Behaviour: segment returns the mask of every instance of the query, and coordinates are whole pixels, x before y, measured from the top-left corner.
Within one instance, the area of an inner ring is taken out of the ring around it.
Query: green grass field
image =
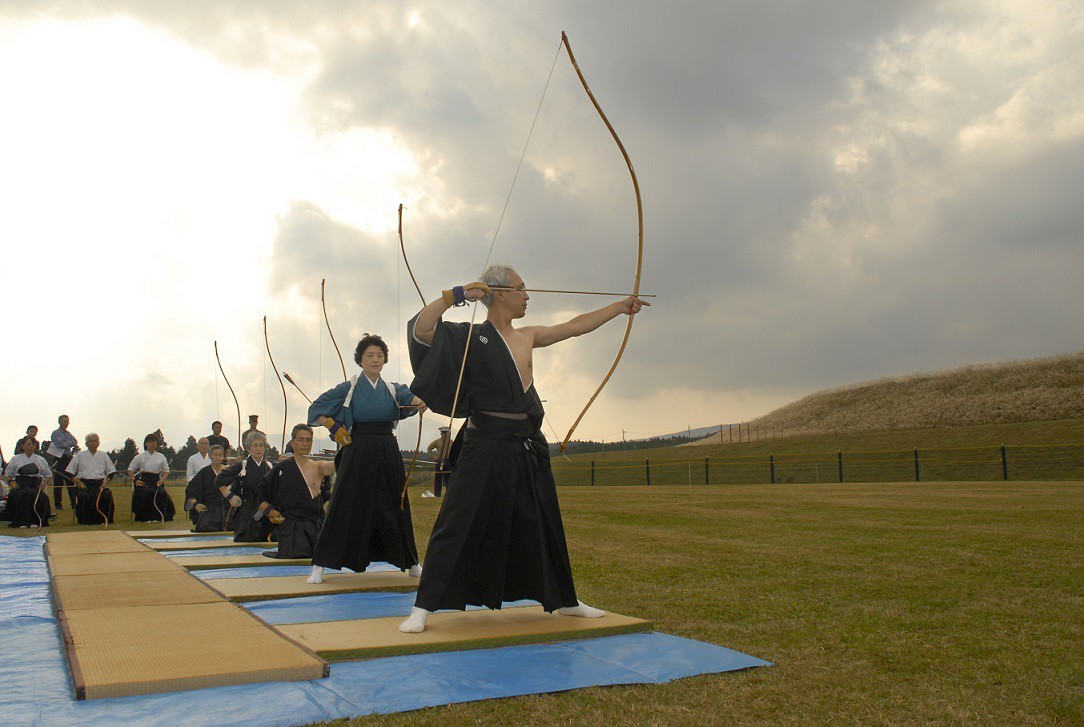
[[[616,488],[562,488],[560,494],[580,598],[599,607],[654,620],[660,631],[727,646],[775,662],[774,668],[688,679],[661,686],[610,687],[455,706],[378,719],[377,723],[423,724],[435,719],[464,723],[612,724],[897,723],[1068,724],[1084,721],[1084,517],[1084,485],[1044,482]],[[436,512],[435,501],[414,499],[420,546]]]
[[[815,483],[838,482],[838,451],[844,454],[844,482],[914,482],[914,448],[919,450],[921,479],[925,481],[993,481],[1003,479],[1000,446],[1006,445],[1009,480],[1084,480],[1084,419],[1067,420],[854,433],[801,435],[739,443],[717,443],[635,451],[612,451],[553,458],[554,475],[559,485],[591,485],[591,461],[595,463],[595,485],[645,485],[646,477],[645,459],[649,459],[652,485],[695,484],[741,484],[770,481],[769,455],[774,456],[776,483]],[[705,458],[710,472],[705,478]]]
[[[898,724],[902,723],[1081,724],[1084,718],[1084,483],[1080,482],[934,483],[561,488],[560,494],[579,595],[584,601],[617,612],[652,619],[660,631],[729,647],[775,662],[774,668],[692,678],[665,685],[608,687],[452,706],[364,720],[368,723],[595,724]],[[440,502],[412,496],[419,547],[423,550]],[[56,531],[71,529],[66,510]]]

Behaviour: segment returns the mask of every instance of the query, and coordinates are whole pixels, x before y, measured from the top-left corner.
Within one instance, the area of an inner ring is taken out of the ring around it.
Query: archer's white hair
[[[501,264],[492,264],[487,267],[480,278],[480,282],[484,283],[489,286],[510,287],[512,278],[516,271],[512,267]],[[493,303],[492,295],[487,295],[482,298],[482,303],[488,308]]]

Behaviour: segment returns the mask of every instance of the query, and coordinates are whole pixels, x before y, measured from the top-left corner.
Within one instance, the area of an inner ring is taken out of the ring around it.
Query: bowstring
[[[564,42],[559,42],[545,85],[538,104],[522,151],[497,224],[479,277],[487,269],[515,187],[531,140],[538,121],[549,86]],[[470,344],[470,339],[475,323],[478,304],[477,300],[473,302],[466,347],[449,420],[449,430],[452,426],[455,418],[455,412]]]
[[[487,267],[506,213],[532,137],[551,81],[554,70],[562,48],[562,43],[559,41],[557,50],[535,113],[508,192],[491,243],[482,271],[483,273]]]

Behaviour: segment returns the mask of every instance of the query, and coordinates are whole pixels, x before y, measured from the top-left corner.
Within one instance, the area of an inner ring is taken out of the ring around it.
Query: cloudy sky
[[[641,290],[660,296],[637,320],[624,361],[577,431],[584,438],[613,440],[749,419],[820,388],[977,362],[1045,356],[1080,349],[1084,250],[1084,6],[1077,0],[962,2],[730,2],[277,2],[0,1],[0,235],[6,260],[0,271],[5,355],[0,362],[0,441],[6,453],[28,422],[50,431],[59,412],[71,413],[75,434],[98,429],[109,448],[160,427],[176,446],[220,417],[235,440],[237,415],[213,357],[215,339],[244,416],[254,412],[276,443],[283,425],[282,395],[264,352],[261,318],[267,316],[274,359],[311,397],[342,379],[320,312],[320,280],[327,278],[329,320],[347,357],[363,332],[383,333],[393,347],[386,377],[409,382],[404,325],[420,304],[397,251],[396,209],[404,203],[407,252],[427,299],[479,275],[493,241],[492,260],[515,265],[532,287],[619,291],[632,287],[637,231],[633,191],[624,163],[558,46],[565,29],[589,83],[628,149],[640,179],[646,226]],[[538,352],[535,374],[553,432],[562,437],[616,353],[624,327],[616,321],[592,336]],[[609,299],[539,294],[532,299],[528,322],[554,323]],[[545,88],[545,98],[514,189],[511,183]],[[300,422],[305,402],[290,389],[288,420]],[[401,428],[403,448],[413,447],[416,427]]]

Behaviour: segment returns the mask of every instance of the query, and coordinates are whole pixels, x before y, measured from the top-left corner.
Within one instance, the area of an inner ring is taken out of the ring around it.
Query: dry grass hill
[[[899,378],[888,378],[817,392],[778,409],[751,422],[751,428],[786,433],[862,432],[1072,419],[1084,419],[1084,351],[1047,358],[975,365],[950,370],[921,373]]]

